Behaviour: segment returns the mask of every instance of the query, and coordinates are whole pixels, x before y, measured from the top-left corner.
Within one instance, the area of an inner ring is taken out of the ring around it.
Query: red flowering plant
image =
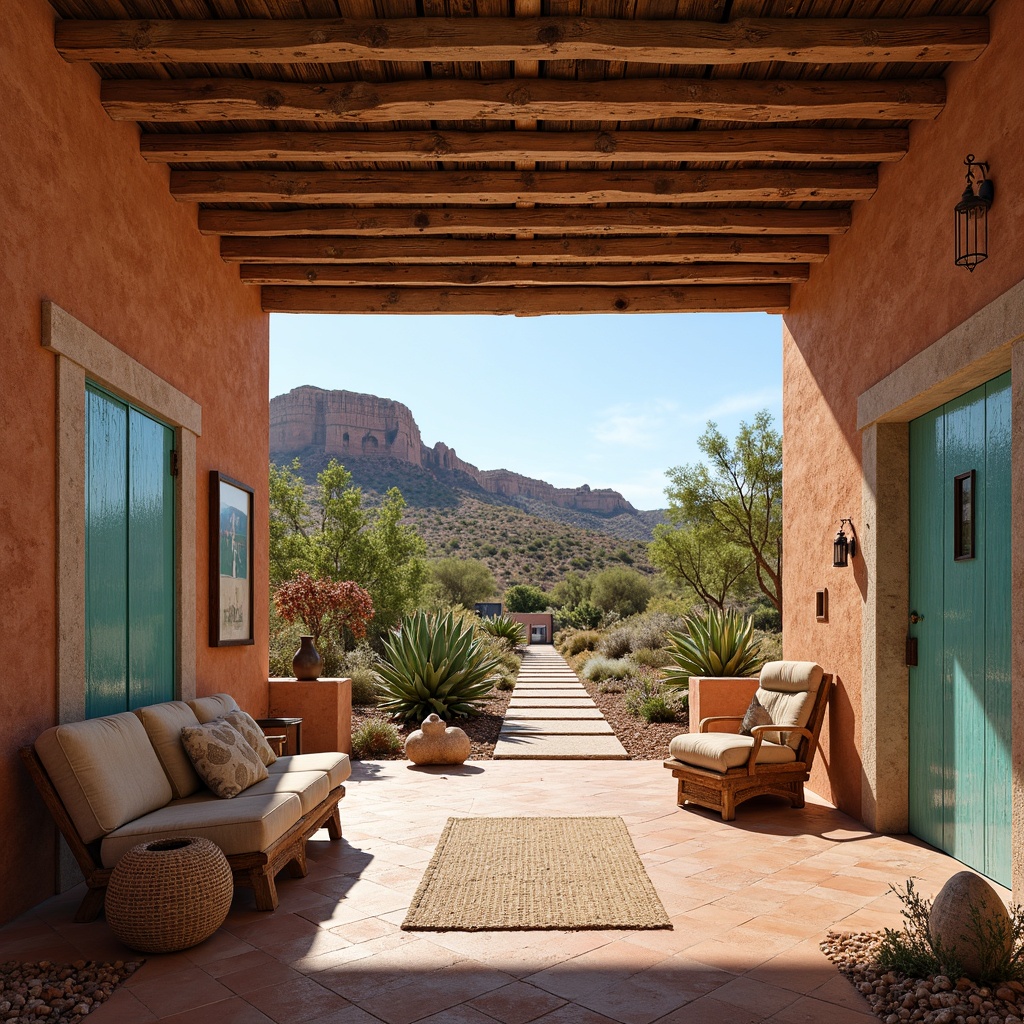
[[[309,630],[315,646],[319,646],[322,636],[329,630],[340,632],[347,630],[357,641],[365,636],[367,623],[373,618],[374,610],[372,599],[367,591],[352,581],[337,581],[327,578],[317,578],[304,571],[297,571],[290,580],[280,585],[275,591],[274,602],[279,614],[289,622],[302,621]]]

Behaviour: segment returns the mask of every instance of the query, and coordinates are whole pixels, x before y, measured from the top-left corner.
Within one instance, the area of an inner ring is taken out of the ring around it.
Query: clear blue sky
[[[271,317],[270,396],[305,384],[368,393],[399,401],[411,409],[427,446],[443,441],[480,469],[505,468],[561,486],[615,487],[639,509],[664,507],[665,470],[701,458],[695,441],[710,418],[730,437],[761,408],[769,408],[781,430],[781,317],[762,314],[710,314],[544,317],[275,315]]]

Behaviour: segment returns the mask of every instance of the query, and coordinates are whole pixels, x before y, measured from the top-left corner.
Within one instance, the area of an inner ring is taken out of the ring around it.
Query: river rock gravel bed
[[[882,936],[881,932],[846,933],[830,932],[820,945],[823,952],[865,998],[874,1013],[887,1024],[918,1022],[925,1024],[1007,1024],[1024,1020],[1024,984],[1014,981],[987,987],[977,985],[966,978],[953,979],[940,975],[921,979],[911,978],[885,969],[877,963],[877,953]]]
[[[0,1021],[37,1024],[72,1024],[81,1020],[107,1000],[118,986],[140,966],[142,961],[105,963],[78,961],[72,964],[62,964],[45,961],[26,963],[11,961],[0,964]]]

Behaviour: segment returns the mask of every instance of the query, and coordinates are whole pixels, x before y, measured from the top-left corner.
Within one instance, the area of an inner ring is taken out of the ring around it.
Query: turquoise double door
[[[174,438],[171,428],[93,385],[86,386],[86,462],[85,597],[86,717],[93,718],[174,698],[175,647],[174,479],[170,470]]]
[[[1010,749],[1011,745],[1010,610],[1011,532],[1011,378],[1007,373],[910,423],[910,613],[908,659],[912,664],[915,640],[917,665],[910,667],[909,780],[910,829],[914,834],[1003,885],[1010,885],[1011,837]]]

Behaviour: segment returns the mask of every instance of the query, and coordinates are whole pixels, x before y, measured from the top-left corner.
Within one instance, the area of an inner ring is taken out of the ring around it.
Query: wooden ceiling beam
[[[101,101],[112,119],[149,122],[259,120],[347,123],[448,120],[559,120],[624,121],[676,118],[759,122],[865,118],[879,120],[934,119],[946,101],[943,79],[821,81],[802,79],[792,80],[640,78],[593,81],[546,79],[437,79],[372,82],[313,83],[229,78],[168,80],[117,79],[101,82]]]
[[[474,203],[478,204],[527,202],[578,205],[595,203],[650,202],[663,203],[686,202],[852,201],[870,198],[878,183],[875,169],[769,169],[654,171],[322,171],[171,171],[170,192],[180,201],[224,203],[336,203],[408,205],[438,203]]]
[[[301,237],[293,238],[226,237],[221,239],[221,257],[229,262],[251,263],[336,264],[530,264],[685,263],[707,261],[762,263],[769,262],[803,263],[824,261],[828,253],[828,236],[683,236],[674,238],[635,238],[519,239],[499,240],[414,238],[366,239]]]
[[[790,286],[783,284],[762,285],[710,286],[559,287],[409,288],[365,288],[286,286],[269,286],[262,288],[262,306],[266,312],[318,313],[476,314],[531,315],[588,313],[745,312],[785,313],[789,306]]]
[[[595,209],[569,207],[518,209],[452,206],[419,208],[383,207],[323,207],[282,211],[238,209],[199,209],[199,228],[203,234],[242,236],[320,235],[381,237],[514,234],[525,231],[537,235],[669,235],[705,233],[731,235],[787,234],[842,234],[849,228],[852,218],[849,208],[801,209],[738,207],[606,207]]]
[[[854,63],[963,61],[977,58],[989,41],[988,19],[981,17],[927,17],[904,19],[739,19],[725,24],[684,20],[636,20],[574,17],[474,18],[423,17],[387,19],[286,20],[282,19],[131,21],[58,21],[55,32],[56,48],[66,60],[108,63],[328,63],[352,61],[437,61],[598,60],[666,64],[739,64],[751,62]]]
[[[332,131],[252,132],[173,134],[143,133],[141,140],[142,156],[154,163],[311,161],[348,162],[378,161],[437,162],[587,161],[601,164],[632,161],[889,162],[901,159],[908,151],[909,133],[906,129],[851,129],[769,128],[746,130],[560,132],[538,131],[494,132],[444,131]]]
[[[548,286],[573,287],[582,285],[617,286],[648,284],[664,285],[794,283],[808,280],[809,264],[690,263],[674,265],[530,266],[416,266],[304,264],[243,264],[240,268],[241,279],[246,283],[268,285],[419,287]]]

